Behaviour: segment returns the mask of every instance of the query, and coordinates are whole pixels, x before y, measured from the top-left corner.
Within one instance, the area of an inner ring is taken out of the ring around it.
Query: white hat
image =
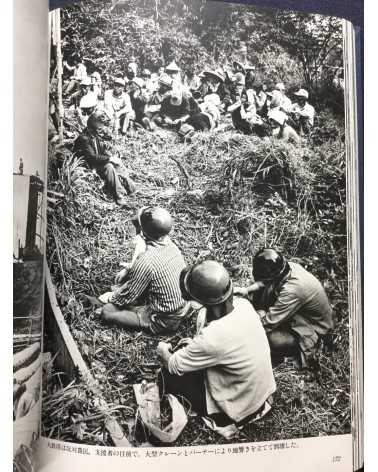
[[[81,98],[80,103],[80,108],[91,108],[97,106],[97,101],[96,96],[92,93],[88,93]]]
[[[180,70],[180,69],[175,62],[176,61],[172,61],[165,69],[166,72],[170,71],[171,72],[179,72]]]
[[[308,92],[304,89],[300,89],[298,92],[294,93],[295,96],[305,98],[307,100],[309,96]]]
[[[143,88],[145,84],[143,79],[136,77],[130,81],[130,83],[134,83],[135,84],[141,89]]]
[[[123,87],[125,86],[125,82],[124,79],[118,77],[114,79],[114,85],[118,84],[119,85],[123,86]]]
[[[80,85],[89,86],[92,84],[90,77],[86,76],[88,77],[85,77],[81,80]]]
[[[136,76],[137,70],[137,64],[135,62],[131,62],[128,64],[128,68],[132,70]]]
[[[275,86],[275,90],[277,90],[283,92],[285,91],[285,85],[282,83],[277,83]]]
[[[275,121],[280,125],[282,126],[287,118],[287,115],[283,112],[276,109],[274,109],[268,112],[268,119],[274,120]]]

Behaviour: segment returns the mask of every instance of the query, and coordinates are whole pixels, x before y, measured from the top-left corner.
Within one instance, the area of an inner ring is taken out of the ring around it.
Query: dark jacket
[[[92,135],[87,128],[79,135],[74,144],[73,151],[76,156],[84,159],[87,164],[92,168],[104,165],[109,162],[111,155],[111,148],[110,143],[98,137]]]
[[[161,107],[160,114],[163,116],[167,116],[173,120],[181,118],[186,115],[191,115],[202,112],[193,96],[187,94],[183,94],[182,101],[180,106],[172,105],[170,101],[171,99],[170,95],[164,98]]]

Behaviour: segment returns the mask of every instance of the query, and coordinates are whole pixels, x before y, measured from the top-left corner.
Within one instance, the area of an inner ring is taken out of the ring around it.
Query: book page
[[[359,307],[359,293],[353,281],[358,263],[351,249],[356,246],[355,184],[355,152],[350,150],[350,119],[345,123],[345,96],[352,101],[345,86],[342,20],[331,17],[257,8],[245,5],[208,1],[130,2],[93,0],[56,10],[50,14],[51,36],[49,144],[49,189],[55,196],[48,218],[45,334],[46,374],[44,378],[41,428],[40,471],[78,470],[88,464],[94,469],[150,466],[191,468],[209,464],[252,465],[262,470],[352,470],[353,450],[352,429],[358,426],[351,410],[351,370],[357,372],[350,354]]]
[[[46,129],[48,92],[47,85],[48,61],[48,44],[46,40],[48,32],[48,23],[46,13],[47,3],[43,1],[30,2],[22,0],[15,0],[14,5],[14,136],[13,181],[14,202],[13,211],[13,416],[13,439],[14,471],[34,471],[37,439],[40,431],[42,360],[43,293],[44,283],[44,261],[46,233],[46,207],[47,133]]]

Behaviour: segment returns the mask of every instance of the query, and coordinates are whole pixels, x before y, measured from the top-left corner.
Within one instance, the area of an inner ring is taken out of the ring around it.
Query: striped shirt
[[[183,257],[180,251],[170,238],[166,238],[164,243],[156,243],[148,242],[146,252],[142,253],[135,262],[128,275],[128,279],[113,295],[109,301],[115,305],[121,307],[138,304],[142,297],[144,303],[148,305],[152,312],[156,313],[171,314],[176,312],[185,306],[185,302],[182,297],[179,283],[181,271],[186,265]]]

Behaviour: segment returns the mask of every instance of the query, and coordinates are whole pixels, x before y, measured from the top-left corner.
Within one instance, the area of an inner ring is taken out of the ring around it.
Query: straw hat
[[[96,97],[93,93],[89,93],[81,98],[80,103],[80,108],[91,108],[97,106],[97,101]]]
[[[277,83],[275,86],[275,90],[277,90],[281,92],[284,92],[285,90],[285,86],[284,84],[280,82],[281,83]]]
[[[143,80],[143,79],[136,77],[130,81],[130,83],[134,83],[136,85],[141,89],[143,88],[145,84]]]
[[[224,78],[223,72],[219,69],[218,69],[214,71],[212,70],[206,70],[202,73],[206,76],[207,75],[212,76],[218,79],[219,81],[224,82],[225,79]]]
[[[159,77],[158,82],[159,84],[164,85],[168,87],[171,87],[172,85],[172,80],[168,75],[164,73]]]
[[[173,61],[165,68],[166,72],[179,72],[181,70],[175,62],[176,61]]]

